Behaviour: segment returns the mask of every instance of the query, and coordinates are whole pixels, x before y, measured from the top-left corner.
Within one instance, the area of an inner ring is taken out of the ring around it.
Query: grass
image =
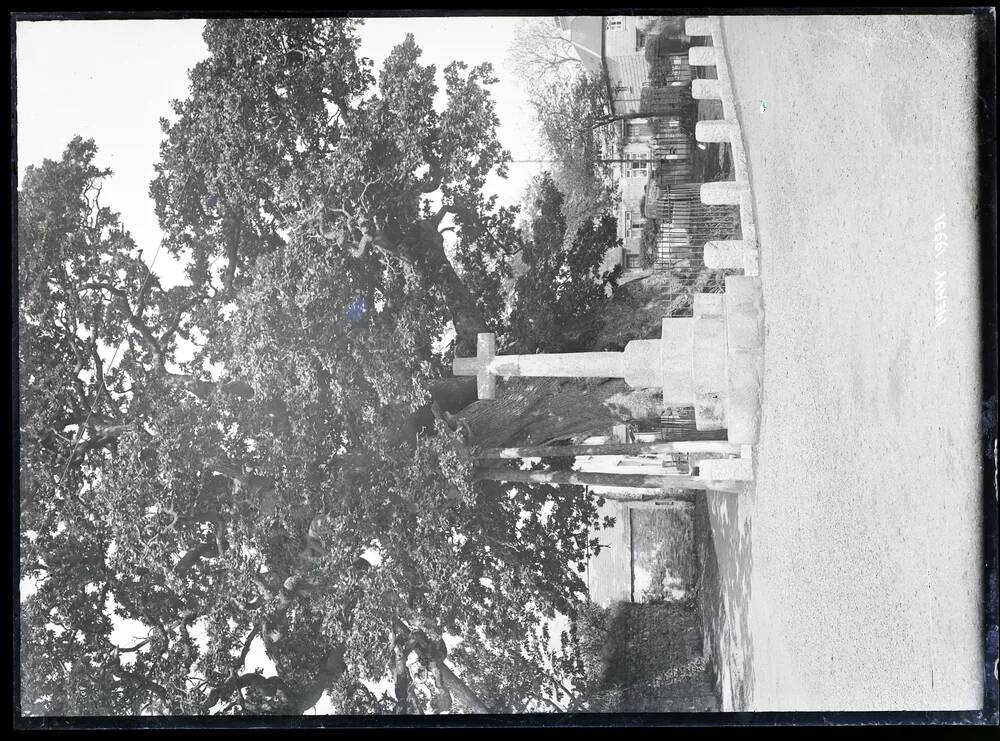
[[[695,546],[699,565],[699,573],[696,590],[703,628],[704,651],[707,661],[707,668],[717,699],[721,702],[721,685],[717,662],[719,655],[721,631],[724,619],[717,557],[715,551],[706,497],[699,497],[695,500],[694,519]]]

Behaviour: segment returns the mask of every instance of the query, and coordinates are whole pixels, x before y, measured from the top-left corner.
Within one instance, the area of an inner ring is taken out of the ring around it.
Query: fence
[[[686,156],[692,142],[666,144],[661,136],[654,142],[654,156],[677,153],[682,156],[675,162],[661,158],[661,165],[652,175],[647,186],[643,206],[643,217],[655,220],[655,248],[652,255],[646,254],[646,262],[656,270],[669,272],[671,278],[667,291],[671,298],[671,316],[690,316],[693,308],[693,294],[723,292],[726,271],[710,270],[704,265],[704,245],[708,241],[741,239],[739,207],[728,205],[708,205],[703,203],[700,196],[702,183],[685,181],[691,174],[692,158]]]
[[[688,55],[691,39],[683,35],[683,18],[672,26],[666,25],[646,50],[649,73],[641,92],[640,110],[651,117],[648,142],[653,168],[642,204],[642,215],[648,222],[643,238],[642,265],[670,274],[667,290],[671,316],[691,316],[693,309],[693,294],[700,292],[722,292],[727,271],[708,270],[704,263],[704,245],[708,241],[741,239],[738,207],[703,204],[700,197],[701,184],[711,180],[728,178],[726,156],[720,144],[698,144],[694,136],[697,121],[721,115],[716,101],[699,101],[692,96],[693,79],[714,74],[714,68],[690,67]]]
[[[694,121],[689,125],[678,119],[659,119],[654,133],[649,138],[650,159],[654,165],[650,180],[662,187],[690,182],[694,172],[694,167],[697,154],[697,145],[694,138]]]
[[[704,265],[704,245],[709,241],[742,240],[738,206],[704,204],[701,200],[702,183],[720,179],[731,179],[732,160],[726,145],[718,143],[698,143],[695,134],[697,121],[721,117],[720,102],[694,99],[692,92],[692,80],[715,75],[713,67],[691,67],[689,63],[690,38],[684,35],[684,18],[678,18],[675,23],[661,25],[661,31],[647,41],[648,78],[641,89],[639,110],[649,121],[629,122],[630,141],[641,139],[648,142],[651,173],[640,208],[645,224],[642,235],[640,265],[669,274],[665,292],[669,300],[668,316],[692,316],[694,294],[723,292],[725,276],[734,271],[710,270]],[[697,43],[712,43],[701,38]]]
[[[690,125],[697,115],[698,101],[693,98],[691,90],[691,77],[687,75],[686,79],[671,80],[665,83],[660,83],[649,81],[644,83],[640,93],[640,111],[651,116],[680,118]]]
[[[667,288],[671,316],[690,316],[693,310],[693,296],[697,293],[723,292],[726,271],[708,269],[704,262],[704,244],[709,241],[740,239],[739,210],[735,206],[703,204],[700,197],[701,183],[684,183],[664,186],[660,184],[671,176],[659,180],[653,178],[647,188],[644,212],[646,218],[656,220],[655,250],[652,256],[652,267],[659,271],[666,271],[671,276]]]
[[[638,420],[634,422],[636,432],[651,432],[656,434],[659,440],[665,442],[703,440],[727,440],[727,430],[710,430],[706,431],[698,430],[696,426],[694,406],[670,408],[657,419],[647,420]]]

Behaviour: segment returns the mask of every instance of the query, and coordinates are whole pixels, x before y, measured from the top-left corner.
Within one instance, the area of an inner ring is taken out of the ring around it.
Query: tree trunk
[[[471,444],[484,449],[517,446],[550,445],[559,441],[581,442],[592,435],[608,435],[615,424],[648,417],[660,411],[658,398],[650,402],[648,390],[635,391],[629,388],[622,379],[585,379],[516,377],[498,381],[497,399],[477,400],[475,377],[450,377],[434,382],[430,394],[443,411],[453,413],[468,426]],[[725,431],[679,431],[676,440],[725,439]],[[410,424],[412,434],[433,424],[433,417],[429,406],[417,412]],[[638,399],[639,403],[630,406],[622,400]]]
[[[414,270],[428,283],[435,285],[440,291],[446,302],[456,331],[456,353],[474,353],[478,333],[488,331],[475,297],[459,276],[444,250],[444,242],[435,222],[425,219],[416,226],[413,241],[417,248],[409,250],[405,257],[410,260]]]
[[[451,696],[469,710],[475,713],[486,714],[492,711],[483,703],[475,692],[468,687],[462,679],[455,675],[443,660],[436,659],[435,663],[445,688]]]
[[[442,410],[451,413],[458,413],[477,401],[477,392],[476,379],[472,377],[461,377],[451,376],[434,381],[430,387],[431,398],[437,402]]]

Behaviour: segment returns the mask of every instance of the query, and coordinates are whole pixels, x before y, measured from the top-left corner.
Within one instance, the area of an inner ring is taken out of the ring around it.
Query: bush
[[[655,264],[657,257],[657,242],[659,230],[659,223],[657,219],[647,218],[643,225],[640,248],[641,250],[641,263],[643,268],[652,268]]]
[[[583,676],[587,689],[587,695],[591,700],[624,682],[625,677],[626,613],[626,607],[623,602],[607,608],[588,601],[582,605],[575,618],[576,632],[583,669]]]
[[[644,53],[645,60],[650,66],[649,76],[651,80],[665,79],[671,74],[671,68],[668,57],[672,54],[686,53],[690,45],[690,40],[684,33],[683,23],[685,19],[679,18],[677,23],[653,23],[645,42]]]
[[[718,709],[701,647],[701,626],[700,613],[695,605],[670,605],[619,603],[608,609],[588,603],[576,616],[576,633],[584,670],[582,680],[587,709],[593,712],[674,711]]]

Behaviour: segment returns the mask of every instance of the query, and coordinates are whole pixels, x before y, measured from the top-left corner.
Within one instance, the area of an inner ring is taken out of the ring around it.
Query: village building
[[[589,486],[588,490],[593,496],[605,498],[599,509],[600,519],[611,518],[614,526],[598,531],[599,549],[591,554],[586,565],[586,579],[591,600],[602,606],[610,606],[617,602],[667,602],[682,601],[692,596],[696,585],[694,537],[693,502],[676,499],[644,500],[649,491],[618,486]],[[577,458],[577,468],[582,471],[659,471],[682,475],[690,473],[697,461],[687,453],[645,457],[607,455]],[[610,436],[589,438],[584,442],[591,444],[614,442],[652,442],[661,438],[655,428],[641,429],[636,423],[615,425]]]
[[[559,16],[556,21],[573,46],[585,70],[605,78],[609,124],[614,129],[613,148],[601,153],[602,158],[613,161],[608,169],[618,200],[616,214],[622,247],[609,250],[602,267],[609,270],[620,264],[627,274],[643,269],[642,248],[643,227],[651,214],[644,206],[650,181],[655,172],[682,167],[689,161],[693,142],[693,132],[673,105],[680,88],[689,88],[692,76],[686,51],[690,41],[681,31],[663,34],[662,17],[641,15],[612,16]],[[672,36],[669,43],[664,36]]]
[[[611,517],[615,524],[596,533],[601,548],[588,559],[586,576],[590,599],[599,605],[608,606],[620,601],[635,602],[681,601],[692,596],[696,581],[693,521],[693,503],[669,500],[652,502],[606,500],[600,509],[600,518]],[[590,490],[596,496],[601,496],[600,486]]]

